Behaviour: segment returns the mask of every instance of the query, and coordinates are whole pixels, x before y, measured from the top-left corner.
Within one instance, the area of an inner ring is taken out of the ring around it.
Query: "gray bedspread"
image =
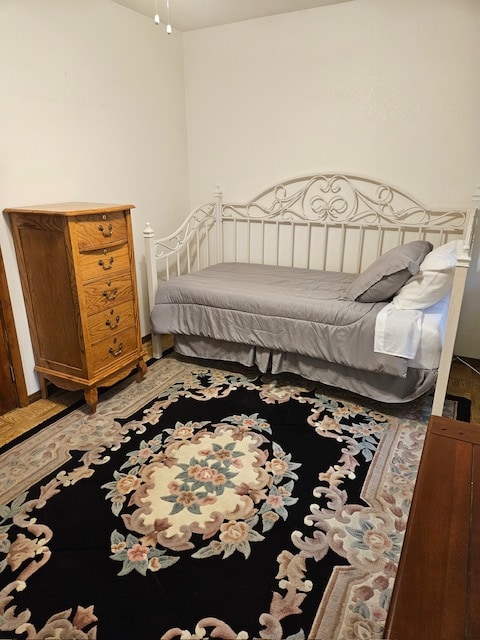
[[[221,263],[190,274],[174,278],[160,285],[156,295],[156,303],[152,312],[152,325],[154,333],[192,335],[263,347],[278,351],[301,354],[361,370],[385,373],[405,377],[407,372],[407,359],[373,353],[376,314],[387,303],[359,303],[340,299],[356,275],[352,274],[244,263]]]

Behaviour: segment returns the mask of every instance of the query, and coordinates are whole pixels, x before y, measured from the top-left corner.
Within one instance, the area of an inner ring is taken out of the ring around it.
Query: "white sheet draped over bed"
[[[423,310],[405,309],[396,309],[392,302],[382,308],[377,315],[376,322],[374,348],[375,352],[409,359],[408,367],[433,369],[438,367],[445,331],[450,296],[448,295],[435,304]]]

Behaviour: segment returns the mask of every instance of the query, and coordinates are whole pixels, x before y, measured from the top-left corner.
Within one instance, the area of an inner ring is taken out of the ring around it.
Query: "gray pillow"
[[[427,254],[432,250],[433,246],[429,241],[413,241],[406,244],[393,248],[381,256],[355,279],[347,290],[343,298],[345,300],[354,300],[360,302],[379,302],[391,299],[408,280],[419,271],[419,266]]]

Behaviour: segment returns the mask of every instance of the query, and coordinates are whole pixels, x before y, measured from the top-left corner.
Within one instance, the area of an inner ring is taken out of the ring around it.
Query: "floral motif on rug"
[[[95,415],[78,408],[0,455],[0,483],[3,505],[0,510],[0,637],[117,640],[179,640],[185,638],[265,639],[274,640],[381,638],[398,562],[426,427],[425,406],[421,403],[383,413],[384,405],[363,406],[345,396],[330,397],[321,386],[288,376],[272,377],[193,365],[169,358],[151,365],[147,378],[140,385],[127,381],[104,395]]]

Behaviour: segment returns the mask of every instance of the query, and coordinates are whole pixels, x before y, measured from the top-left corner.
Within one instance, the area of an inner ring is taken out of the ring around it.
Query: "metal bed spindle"
[[[362,264],[362,258],[364,251],[365,231],[365,227],[360,227],[362,228],[358,228],[360,234],[359,245],[359,249],[357,257],[357,262],[356,273],[360,273],[361,272]]]
[[[310,268],[311,262],[311,228],[312,226],[310,222],[307,222],[307,241],[306,245],[307,249],[307,268]]]
[[[290,259],[290,267],[294,266],[295,241],[295,224],[292,222],[289,223],[290,231],[291,244]]]
[[[191,266],[190,247],[190,242],[188,242],[186,247],[187,257],[187,273],[190,274],[191,272]]]
[[[251,221],[249,218],[247,221],[247,238],[248,254],[247,253],[248,261],[249,264],[251,261]]]
[[[345,253],[345,245],[346,229],[345,224],[341,224],[341,248],[342,246],[340,257],[340,265],[341,265],[340,269],[343,273],[345,264],[344,265]]]
[[[322,270],[326,270],[327,254],[328,230],[328,226],[325,223],[322,225],[324,230],[323,239],[323,261]]]

